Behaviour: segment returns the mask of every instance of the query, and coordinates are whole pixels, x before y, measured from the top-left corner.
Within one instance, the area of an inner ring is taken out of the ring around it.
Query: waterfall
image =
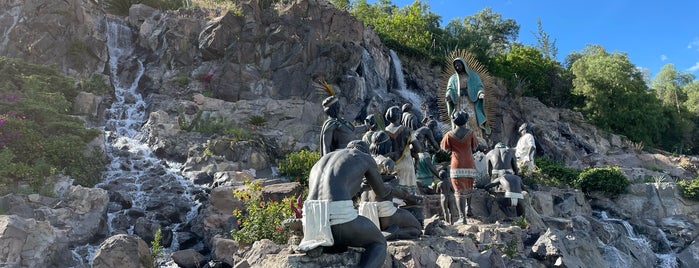
[[[171,247],[164,249],[166,255],[179,249],[178,234],[180,227],[195,218],[199,204],[192,195],[199,189],[188,180],[179,174],[180,164],[163,161],[154,156],[150,148],[141,140],[147,134],[139,130],[146,119],[146,102],[137,90],[139,82],[145,71],[143,60],[135,55],[133,31],[127,24],[116,18],[108,18],[106,23],[107,46],[109,54],[109,66],[110,76],[114,89],[115,100],[106,112],[106,120],[104,128],[106,153],[111,161],[107,166],[101,182],[97,186],[110,192],[110,201],[107,218],[109,230],[109,236],[117,234],[135,234],[138,223],[144,226],[160,226],[164,234],[166,230],[173,232]],[[74,259],[90,266],[96,249],[100,245],[84,245],[73,249]],[[112,196],[117,196],[122,200],[114,201]],[[179,212],[188,209],[184,216]]]
[[[405,78],[402,69],[401,61],[395,51],[390,50],[389,55],[390,53],[391,60],[393,67],[394,72],[394,77],[397,83],[397,93],[404,99],[408,101],[412,104],[413,108],[413,113],[419,116],[421,115],[418,109],[420,108],[421,104],[425,101],[423,97],[413,91],[408,89],[405,82]],[[418,111],[417,113],[414,111]]]
[[[646,251],[653,252],[652,248],[648,240],[641,235],[636,234],[629,222],[621,219],[611,218],[607,215],[606,211],[595,211],[594,214],[596,214],[603,224],[607,223],[621,225],[624,229],[628,238],[636,243],[641,250]],[[629,256],[622,253],[615,247],[611,245],[605,245],[600,240],[603,255],[606,262],[612,267],[629,267],[630,260],[628,260]],[[655,253],[655,267],[660,268],[674,268],[678,266],[677,259],[674,253]],[[664,234],[661,230],[660,232],[664,238]]]

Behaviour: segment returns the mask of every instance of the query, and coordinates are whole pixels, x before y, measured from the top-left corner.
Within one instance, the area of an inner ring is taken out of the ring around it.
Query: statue
[[[478,176],[473,155],[478,145],[475,133],[466,126],[469,116],[465,111],[457,111],[452,116],[452,120],[456,127],[445,135],[441,142],[441,147],[446,151],[451,152],[450,177],[456,192],[456,203],[459,214],[459,218],[458,223],[466,224],[468,199],[473,188],[475,179]]]
[[[320,152],[321,156],[336,150],[346,148],[346,145],[351,141],[357,139],[356,130],[354,125],[340,117],[340,111],[341,107],[338,98],[334,96],[330,96],[323,100],[322,105],[324,109],[324,113],[329,117],[323,124],[320,135]]]
[[[426,125],[422,126],[413,132],[412,140],[427,151],[432,153],[436,153],[440,148],[436,138],[435,139],[434,131],[437,127],[437,122],[433,120],[429,120]]]
[[[412,131],[415,130],[420,127],[420,124],[417,118],[412,112],[412,104],[408,103],[406,103],[401,107],[402,113],[401,120],[401,124],[405,126]]]
[[[367,144],[371,144],[371,140],[373,135],[377,132],[378,128],[378,125],[375,118],[375,115],[371,114],[365,118],[364,123],[367,128],[367,130],[363,136],[362,137],[362,141],[366,142]]]
[[[421,147],[420,150],[417,154],[418,154],[418,160],[416,164],[416,168],[417,184],[419,191],[423,194],[435,194],[431,187],[434,183],[433,177],[439,179],[439,174],[435,166],[434,160],[430,154]]]
[[[394,166],[393,161],[389,158],[379,154],[373,155],[376,161],[383,178],[385,188],[392,193],[389,197],[382,198],[376,195],[368,184],[363,183],[359,206],[359,214],[368,218],[383,232],[387,240],[402,239],[413,239],[418,237],[422,234],[420,222],[408,211],[404,209],[396,207],[392,201],[394,197],[399,198],[413,204],[418,204],[422,202],[420,198],[414,195],[410,195],[403,191],[392,187],[397,184],[397,179],[393,170]],[[377,146],[373,146],[374,151],[378,151]],[[377,140],[381,140],[380,135],[377,135]],[[388,135],[382,131],[381,135]]]
[[[447,115],[450,116],[456,111],[461,110],[466,111],[469,115],[470,120],[468,124],[469,128],[475,131],[482,131],[489,135],[490,130],[486,124],[486,116],[484,110],[484,96],[485,98],[484,86],[478,74],[469,68],[464,59],[460,58],[455,58],[452,62],[455,72],[449,79],[446,90],[445,100],[447,108]],[[456,127],[452,121],[452,128]]]
[[[535,141],[534,136],[530,133],[531,131],[529,124],[525,123],[519,127],[519,132],[521,136],[518,141],[515,149],[518,167],[520,171],[525,171],[526,174],[531,174],[535,167],[534,162],[534,157],[536,149]]]
[[[483,188],[487,190],[495,186],[499,186],[496,192],[500,206],[506,209],[508,216],[516,215],[518,217],[524,215],[524,206],[520,199],[523,199],[522,188],[522,182],[519,176],[512,174],[505,170],[499,170],[496,176],[498,176]],[[516,209],[515,213],[512,213],[512,208]]]
[[[440,182],[437,183],[436,190],[439,195],[440,193],[440,204],[442,211],[444,219],[448,224],[453,224],[453,218],[457,213],[456,202],[454,194],[454,189],[450,180],[449,179],[449,175],[447,171],[441,170],[439,173]]]
[[[352,199],[361,191],[362,176],[376,196],[381,199],[388,198],[391,193],[383,186],[383,181],[374,158],[365,151],[365,145],[358,148],[346,148],[327,153],[321,157],[311,169],[309,179],[309,188],[308,195],[303,205],[303,225],[304,237],[298,248],[310,255],[324,250],[336,252],[346,250],[347,247],[360,247],[365,249],[359,262],[359,267],[382,267],[387,253],[387,242],[381,232],[371,220],[357,214]]]
[[[511,174],[518,174],[518,168],[514,151],[506,146],[503,142],[498,142],[492,150],[488,152],[486,156],[487,162],[487,171],[488,175],[491,180],[496,178],[501,170],[509,172]]]
[[[398,179],[398,185],[394,188],[404,191],[409,195],[418,195],[419,193],[417,186],[415,169],[413,158],[410,153],[410,135],[409,130],[400,124],[400,109],[396,106],[389,108],[386,114],[386,119],[392,123],[385,130],[374,134],[371,149],[373,155],[382,155],[391,158],[395,164],[395,172]],[[424,217],[422,204],[412,204],[398,198],[398,206],[411,212],[418,220],[422,225]]]

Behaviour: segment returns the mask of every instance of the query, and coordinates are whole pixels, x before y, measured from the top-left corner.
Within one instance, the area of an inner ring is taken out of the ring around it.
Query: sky
[[[557,60],[562,63],[567,55],[574,51],[581,52],[589,43],[603,46],[608,53],[625,52],[632,63],[641,68],[647,68],[652,79],[659,72],[662,66],[672,63],[677,71],[690,72],[699,78],[699,0],[676,0],[660,1],[638,0],[587,0],[581,1],[567,0],[422,0],[428,4],[431,11],[442,17],[442,27],[452,19],[470,16],[490,6],[494,13],[501,14],[503,19],[513,19],[521,26],[517,41],[525,45],[536,46],[537,18],[541,19],[543,30],[555,41],[558,49]],[[414,0],[391,0],[393,4],[400,7],[412,4]]]

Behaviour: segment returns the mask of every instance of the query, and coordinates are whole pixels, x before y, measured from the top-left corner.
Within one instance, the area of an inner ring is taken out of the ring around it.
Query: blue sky
[[[581,51],[588,44],[600,44],[609,52],[619,51],[627,53],[632,63],[642,68],[647,68],[653,78],[665,64],[672,63],[678,71],[688,71],[699,77],[699,0],[660,1],[636,0],[592,0],[578,1],[556,0],[427,0],[422,0],[430,5],[430,10],[442,17],[442,26],[455,17],[463,18],[472,15],[486,7],[491,7],[494,12],[502,15],[504,19],[513,18],[520,26],[518,41],[526,45],[536,45],[536,40],[533,33],[537,32],[537,18],[541,18],[544,31],[556,40],[558,51],[557,57],[560,62],[564,61],[566,55],[573,51]],[[393,4],[402,7],[411,4],[414,0],[392,0]]]

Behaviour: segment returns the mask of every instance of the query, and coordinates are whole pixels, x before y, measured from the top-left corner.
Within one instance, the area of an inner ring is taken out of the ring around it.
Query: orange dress
[[[462,140],[456,137],[453,130],[447,133],[442,140],[440,145],[444,149],[451,152],[450,177],[455,190],[473,189],[474,178],[478,175],[476,169],[475,161],[473,156],[473,152],[477,147],[478,143],[474,132],[469,130],[469,131]]]

